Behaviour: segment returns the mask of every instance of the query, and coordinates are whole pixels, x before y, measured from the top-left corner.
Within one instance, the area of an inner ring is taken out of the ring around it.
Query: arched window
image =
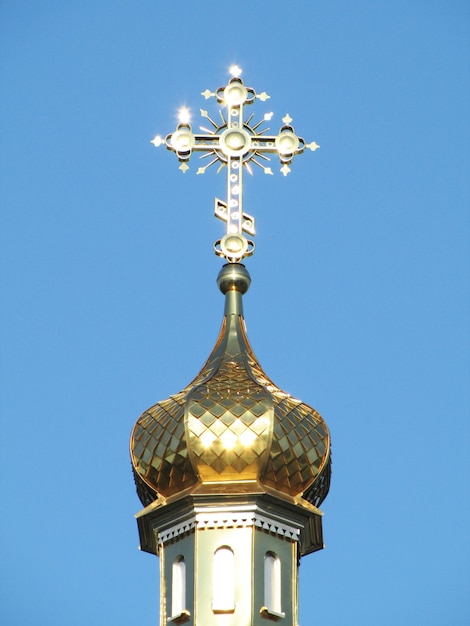
[[[174,561],[172,565],[172,585],[171,608],[171,616],[174,617],[181,615],[186,608],[186,568],[185,561],[183,556],[178,556]]]
[[[268,611],[277,614],[281,614],[281,563],[279,558],[274,552],[267,552],[264,559],[264,605]]]
[[[215,551],[213,560],[212,609],[215,612],[233,612],[235,609],[235,558],[232,549],[227,546],[222,546]]]

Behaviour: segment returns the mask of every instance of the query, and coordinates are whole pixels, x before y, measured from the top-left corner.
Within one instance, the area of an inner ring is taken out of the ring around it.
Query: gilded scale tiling
[[[293,496],[303,495],[316,506],[326,497],[329,485],[330,466],[328,429],[320,415],[312,408],[280,390],[266,375],[257,361],[246,336],[243,319],[236,314],[225,318],[216,346],[200,373],[184,390],[146,411],[137,422],[131,442],[131,451],[139,494],[144,504],[150,503],[158,493],[167,497],[196,484],[257,479],[262,483]]]
[[[243,358],[240,354],[224,358],[215,374],[204,384],[191,391],[188,399],[186,420],[190,453],[202,482],[245,480],[257,480],[267,460],[268,448],[272,435],[273,413],[273,404],[269,393],[249,375]]]
[[[143,413],[136,423],[131,436],[131,456],[138,495],[145,506],[154,501],[159,493],[167,497],[198,483],[198,477],[189,459],[184,428],[184,408],[189,391],[209,377],[213,372],[217,360],[214,356],[224,333],[225,318],[214,350],[198,375],[185,389],[156,404]]]
[[[312,408],[279,389],[265,374],[255,356],[242,325],[241,330],[249,359],[249,366],[256,380],[270,391],[273,402],[275,416],[273,437],[268,461],[260,478],[262,482],[276,488],[282,485],[284,490],[292,495],[304,494],[310,502],[317,506],[325,499],[329,488],[329,477],[331,473],[330,438],[327,426],[320,414]],[[315,488],[316,483],[322,487],[321,489]]]

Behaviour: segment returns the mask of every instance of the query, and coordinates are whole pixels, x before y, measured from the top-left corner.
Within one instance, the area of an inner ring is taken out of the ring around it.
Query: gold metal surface
[[[250,360],[250,368],[257,381],[270,391],[274,407],[274,417],[272,442],[268,459],[264,472],[260,476],[260,481],[293,496],[302,494],[314,481],[329,461],[330,436],[326,424],[320,414],[312,408],[279,389],[266,375],[257,361],[242,327],[241,329]]]
[[[270,395],[261,385],[255,383],[248,373],[242,353],[223,359],[217,371],[211,379],[193,390],[188,397],[186,421],[190,454],[202,482],[253,480],[257,479],[267,460],[268,448],[272,435],[273,407]]]
[[[266,113],[260,121],[253,122],[254,113],[245,118],[245,108],[259,100],[264,103],[270,96],[264,92],[259,94],[251,87],[246,87],[240,76],[242,70],[237,66],[231,69],[232,77],[225,86],[220,87],[214,92],[207,89],[201,94],[206,99],[214,97],[223,110],[219,110],[220,121],[214,121],[206,109],[200,109],[200,114],[209,124],[210,128],[200,127],[200,132],[194,132],[190,123],[190,112],[185,106],[179,110],[179,123],[174,132],[169,134],[164,138],[157,136],[150,142],[156,147],[163,145],[175,153],[180,163],[179,169],[184,173],[189,169],[189,162],[193,152],[199,152],[204,164],[198,167],[197,174],[203,174],[213,165],[218,164],[218,172],[225,167],[227,176],[227,197],[223,204],[228,208],[223,218],[226,223],[226,235],[237,235],[251,245],[243,245],[235,251],[220,246],[220,240],[216,241],[214,249],[216,254],[225,258],[232,263],[237,263],[254,252],[254,245],[243,237],[246,221],[243,206],[243,176],[245,170],[252,175],[254,164],[269,175],[273,174],[270,164],[270,155],[277,156],[281,165],[280,170],[285,177],[291,170],[289,166],[296,155],[301,154],[307,149],[314,151],[320,146],[315,142],[306,143],[302,137],[297,136],[291,123],[293,118],[287,113],[282,119],[283,124],[276,135],[268,135],[269,128],[264,127],[264,123],[271,120],[273,116],[272,112]]]
[[[186,393],[180,392],[148,409],[139,419],[134,429],[131,442],[132,459],[137,476],[143,479],[146,484],[162,495],[169,496],[196,483],[197,476],[189,459],[184,433],[184,405]]]
[[[279,389],[266,375],[258,362],[248,341],[241,311],[241,293],[228,291],[226,313],[220,334],[213,351],[198,376],[182,391],[155,405],[143,414],[136,423],[131,440],[131,455],[139,494],[144,504],[148,504],[158,496],[169,497],[196,486],[249,481],[269,487],[293,497],[303,495],[316,506],[326,497],[329,488],[330,438],[325,422],[317,411]]]

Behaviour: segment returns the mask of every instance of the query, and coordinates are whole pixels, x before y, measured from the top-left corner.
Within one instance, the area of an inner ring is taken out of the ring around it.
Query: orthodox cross
[[[202,133],[193,133],[190,123],[189,112],[184,106],[180,111],[180,122],[174,132],[167,135],[164,139],[157,135],[151,142],[157,147],[163,144],[170,150],[175,152],[181,164],[179,168],[184,174],[189,169],[188,162],[193,152],[202,152],[201,159],[207,159],[207,163],[198,168],[197,174],[202,174],[215,163],[219,163],[218,173],[224,166],[227,171],[227,197],[226,201],[215,198],[215,216],[226,222],[226,235],[214,243],[215,253],[233,263],[253,254],[255,244],[246,238],[243,233],[254,235],[254,218],[243,212],[243,172],[245,168],[252,175],[251,163],[257,165],[267,174],[273,175],[272,169],[264,163],[270,161],[269,154],[277,154],[281,164],[280,170],[285,176],[291,171],[289,166],[295,155],[303,153],[307,148],[314,151],[320,146],[315,142],[307,144],[304,139],[296,135],[294,129],[290,124],[293,119],[287,114],[282,120],[283,124],[277,135],[266,135],[270,128],[262,128],[264,122],[270,120],[273,114],[268,112],[258,123],[252,123],[254,114],[244,119],[244,106],[253,104],[257,98],[263,102],[271,97],[265,92],[257,94],[253,88],[246,86],[240,77],[241,69],[234,65],[231,69],[232,77],[225,86],[218,88],[214,93],[207,89],[201,94],[207,99],[213,97],[226,109],[225,114],[219,110],[221,122],[214,121],[206,110],[200,109],[201,116],[211,124],[212,129],[201,127]]]

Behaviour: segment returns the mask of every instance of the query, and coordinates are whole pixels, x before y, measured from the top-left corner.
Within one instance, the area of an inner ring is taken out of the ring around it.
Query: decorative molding
[[[190,532],[195,528],[196,524],[196,520],[192,518],[187,520],[158,533],[158,543],[162,544],[167,542],[171,540],[186,534]]]
[[[251,510],[252,511],[234,512],[199,512],[189,519],[170,527],[165,530],[158,532],[158,543],[163,544],[176,539],[194,530],[227,529],[231,529],[253,527],[256,529],[277,535],[293,541],[299,541],[301,529],[276,520]]]
[[[283,523],[276,520],[272,520],[262,515],[257,514],[255,520],[255,526],[260,529],[272,533],[282,536],[286,537],[293,540],[299,540],[300,536],[300,528],[291,526]]]
[[[227,528],[242,528],[254,526],[254,518],[256,514],[252,511],[248,511],[246,512],[211,512],[197,513],[196,516],[197,526],[198,530]]]

